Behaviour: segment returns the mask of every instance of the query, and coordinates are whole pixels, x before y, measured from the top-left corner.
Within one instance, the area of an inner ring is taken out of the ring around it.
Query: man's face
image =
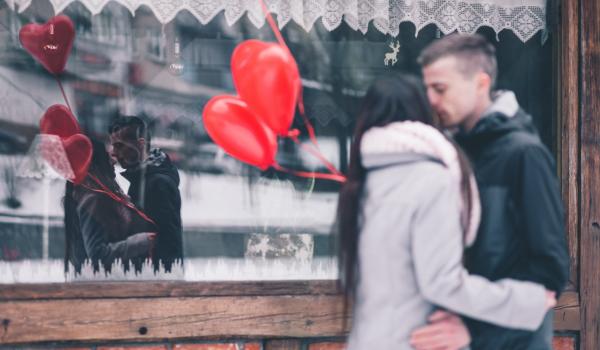
[[[475,113],[480,93],[481,88],[477,78],[478,74],[468,76],[459,70],[456,57],[449,56],[443,57],[423,68],[424,81],[426,85],[428,98],[433,109],[438,115],[444,128],[452,128],[460,126]]]
[[[136,167],[142,161],[143,153],[143,145],[142,139],[133,140],[126,137],[126,133],[122,130],[111,134],[110,139],[111,146],[110,151],[111,156],[119,163],[122,168],[129,169]]]

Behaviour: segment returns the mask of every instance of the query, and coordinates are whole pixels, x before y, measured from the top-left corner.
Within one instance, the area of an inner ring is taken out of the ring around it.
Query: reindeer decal
[[[389,52],[385,54],[384,63],[384,65],[388,66],[391,60],[391,62],[392,67],[397,61],[397,56],[400,48],[400,44],[399,41],[395,41],[392,43],[390,43],[389,47],[394,51],[390,52]]]

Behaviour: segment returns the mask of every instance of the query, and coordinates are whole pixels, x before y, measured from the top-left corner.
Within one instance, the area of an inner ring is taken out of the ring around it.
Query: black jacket
[[[520,109],[511,117],[497,111],[485,117],[468,133],[457,135],[456,140],[466,152],[472,162],[480,191],[482,210],[482,218],[476,241],[465,253],[465,264],[470,273],[483,276],[493,281],[506,278],[536,282],[560,294],[568,279],[569,259],[565,235],[564,214],[553,157],[540,140],[529,115]],[[473,336],[472,349],[526,349],[535,337],[533,332],[510,330],[469,320],[468,325]]]
[[[158,230],[153,257],[153,263],[156,271],[163,263],[166,271],[171,271],[171,267],[174,261],[183,262],[182,223],[181,216],[181,201],[180,192],[178,188],[180,180],[177,170],[167,155],[158,150],[153,150],[149,161],[145,162],[143,166],[125,171],[121,174],[131,183],[127,193],[135,205],[143,210],[158,226]]]

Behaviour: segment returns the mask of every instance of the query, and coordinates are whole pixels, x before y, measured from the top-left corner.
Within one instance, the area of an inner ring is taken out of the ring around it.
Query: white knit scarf
[[[433,127],[420,122],[405,121],[392,123],[382,127],[375,127],[368,130],[362,137],[361,150],[361,155],[412,153],[425,155],[439,160],[448,170],[457,186],[461,189],[462,175],[457,150],[446,138],[442,133]],[[479,225],[481,212],[478,189],[473,174],[470,179],[472,205],[469,213],[467,207],[461,196],[459,205],[461,209],[461,221],[465,234],[464,242],[467,247],[474,243]]]

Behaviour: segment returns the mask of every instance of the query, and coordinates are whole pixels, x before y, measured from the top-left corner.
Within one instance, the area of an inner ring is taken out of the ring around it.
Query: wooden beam
[[[581,109],[581,204],[580,265],[581,329],[581,348],[587,350],[595,350],[600,349],[600,3],[596,0],[580,0],[581,35],[581,72],[582,82]]]
[[[556,82],[557,88],[557,99],[558,141],[559,149],[557,153],[562,195],[565,208],[565,219],[570,260],[570,272],[568,290],[578,290],[579,276],[579,155],[579,98],[580,94],[579,87],[579,14],[577,1],[561,1],[559,6],[561,7],[557,31],[556,46],[557,70]]]
[[[204,338],[208,339],[241,337],[266,338],[342,337],[348,332],[342,328],[343,309],[341,296],[331,295],[260,296],[236,296],[100,299],[61,299],[16,301],[0,302],[0,344],[30,343],[56,341],[156,341],[162,339]],[[563,294],[557,307],[554,325],[557,331],[573,331],[579,329],[579,310],[577,293],[569,292]]]
[[[162,282],[89,282],[75,283],[27,284],[0,285],[0,301],[17,300],[62,299],[83,299],[161,297],[189,297],[212,296],[258,296],[281,295],[331,295],[338,294],[337,281],[331,280],[307,280],[305,281],[255,281],[233,282],[184,282],[178,281]]]
[[[16,301],[0,304],[0,344],[25,343],[48,341],[109,341],[113,340],[154,341],[162,339],[204,338],[258,337],[262,338],[291,337],[295,338],[341,336],[345,334],[342,325],[343,311],[341,298],[334,296],[261,296],[248,297],[237,296],[231,297],[96,299],[53,300],[39,301]]]

